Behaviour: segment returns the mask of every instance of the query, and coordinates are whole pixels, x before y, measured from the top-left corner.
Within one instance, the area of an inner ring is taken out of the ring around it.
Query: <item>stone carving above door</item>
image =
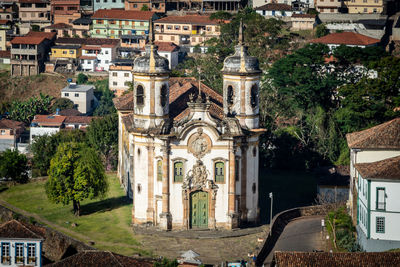
[[[206,154],[210,152],[212,144],[209,136],[203,133],[203,129],[202,128],[198,128],[197,133],[194,134],[189,138],[188,143],[188,149],[189,153],[192,153],[196,158],[200,159]]]
[[[209,173],[205,166],[201,160],[197,160],[196,165],[195,163],[190,171],[189,169],[189,171],[184,179],[182,186],[184,198],[187,194],[188,190],[192,191],[208,189],[206,190],[212,190],[212,196],[214,200],[215,198],[216,192],[218,188],[218,187],[214,182],[213,180],[208,179],[208,173]]]

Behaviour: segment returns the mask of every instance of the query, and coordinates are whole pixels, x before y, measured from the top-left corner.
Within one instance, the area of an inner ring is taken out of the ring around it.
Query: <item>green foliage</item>
[[[28,168],[27,163],[28,163],[27,159],[25,155],[19,153],[18,150],[12,150],[8,149],[1,153],[0,154],[0,177],[10,179],[15,182],[20,183],[25,183],[29,180],[28,173]]]
[[[107,170],[115,169],[117,164],[118,146],[118,117],[116,113],[106,116],[100,119],[92,120],[92,121],[87,129],[86,135],[88,144],[95,149],[98,154],[101,155],[102,160]]]
[[[52,113],[57,111],[57,109],[62,110],[68,109],[72,109],[74,108],[74,104],[70,99],[66,98],[58,98],[53,104],[51,108]]]
[[[4,114],[9,111],[10,107],[11,109],[11,104],[12,103],[3,101],[1,102],[0,103],[0,115],[3,114]]]
[[[346,251],[353,252],[360,251],[360,248],[356,240],[356,230],[352,223],[352,219],[346,211],[345,207],[341,207],[336,210],[330,211],[326,217],[327,224],[327,228],[330,235],[336,237],[336,244],[339,251]]]
[[[93,113],[94,116],[104,116],[110,114],[116,113],[116,110],[113,101],[114,93],[110,90],[107,88],[102,92],[99,104],[96,108]]]
[[[371,62],[379,60],[384,57],[388,56],[387,52],[381,47],[376,46],[372,47],[363,48],[357,47],[350,47],[342,45],[333,50],[333,55],[336,59],[338,61],[338,65],[343,65],[347,66],[351,64],[357,63],[361,63],[367,66]]]
[[[154,263],[154,267],[175,267],[179,266],[179,264],[176,259],[172,260],[166,259],[168,258],[164,258],[160,261],[161,262],[157,261]]]
[[[54,157],[52,158],[49,171],[49,178],[45,186],[47,195],[50,201],[67,205],[72,201],[74,205],[74,214],[80,216],[80,202],[88,198],[92,199],[105,196],[108,187],[103,166],[95,151],[82,143],[70,142],[60,144]]]
[[[316,28],[315,34],[317,35],[315,36],[319,38],[325,36],[329,34],[329,30],[326,28],[325,24],[319,24]]]
[[[149,9],[148,5],[144,4],[141,9],[141,11],[149,11]]]
[[[35,32],[39,32],[40,30],[40,26],[38,25],[31,25],[31,30]]]
[[[82,73],[79,73],[77,77],[77,83],[80,84],[84,84],[88,82],[88,76]]]
[[[71,131],[61,131],[53,135],[47,135],[39,136],[35,139],[30,148],[33,154],[33,176],[43,176],[47,175],[48,170],[50,166],[51,159],[55,154],[59,145],[65,142],[83,142],[85,139],[85,133],[79,130],[73,130]]]
[[[10,110],[9,118],[13,120],[20,121],[27,123],[30,123],[34,116],[38,114],[45,114],[49,111],[52,99],[52,96],[40,94],[40,97],[32,97],[25,101],[21,101],[17,100],[12,102]]]

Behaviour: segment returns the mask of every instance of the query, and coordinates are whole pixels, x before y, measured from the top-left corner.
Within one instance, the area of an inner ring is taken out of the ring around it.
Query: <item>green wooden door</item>
[[[208,192],[198,191],[191,194],[191,208],[190,212],[191,218],[191,227],[194,228],[207,228],[208,226]]]

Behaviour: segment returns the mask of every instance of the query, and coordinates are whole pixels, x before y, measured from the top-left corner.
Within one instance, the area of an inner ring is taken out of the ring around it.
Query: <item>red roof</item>
[[[1,119],[0,122],[0,128],[3,129],[9,129],[22,128],[24,127],[24,123],[22,122],[6,119]]]
[[[314,14],[292,14],[292,16],[290,17],[295,18],[314,18],[317,16]]]
[[[49,1],[41,0],[19,0],[19,3],[47,3],[51,4],[50,3]]]
[[[211,25],[215,25],[219,24],[217,20],[212,20],[208,17],[210,16],[198,15],[185,15],[183,16],[169,16],[156,20],[155,23],[172,23],[191,24]]]
[[[9,20],[0,20],[0,25],[4,25],[12,22]]]
[[[72,26],[68,24],[62,23],[58,23],[56,24],[55,24],[45,27],[45,29],[68,29],[72,28]]]
[[[261,6],[255,8],[255,10],[275,11],[292,11],[292,9],[291,5],[276,3],[271,3]]]
[[[378,39],[373,38],[360,34],[352,32],[343,32],[339,33],[332,33],[317,39],[311,40],[310,43],[334,44],[343,45],[362,45],[366,46],[376,44],[380,42],[380,40]]]
[[[37,45],[43,42],[46,38],[42,37],[33,37],[23,36],[21,37],[15,37],[15,38],[11,40],[11,44],[30,44]]]
[[[56,37],[56,33],[54,32],[40,32],[30,31],[30,33],[29,31],[27,35],[26,33],[26,36],[31,37],[43,37],[49,40],[51,40],[55,38]]]
[[[53,115],[35,115],[34,120],[33,118],[32,123],[37,123],[41,125],[50,125],[59,126],[63,123],[66,118],[65,116]]]
[[[360,174],[362,178],[367,179],[381,179],[400,180],[400,156],[395,157],[379,161],[368,163],[363,163],[355,164],[355,167]]]
[[[156,49],[161,52],[172,52],[178,50],[178,46],[172,42],[155,42],[155,44],[158,48]],[[144,46],[141,50],[145,50]]]
[[[0,51],[0,58],[11,58],[11,54],[10,51]]]
[[[64,123],[67,124],[90,124],[90,123],[92,120],[97,118],[97,117],[79,116],[67,116],[65,119]]]
[[[78,58],[83,59],[90,60],[94,60],[98,58],[95,56],[81,56]]]
[[[99,10],[98,10],[93,14],[92,19],[107,19],[128,20],[138,20],[147,21],[151,19],[155,13],[156,12],[146,11],[133,11],[129,10],[113,9],[101,9]]]

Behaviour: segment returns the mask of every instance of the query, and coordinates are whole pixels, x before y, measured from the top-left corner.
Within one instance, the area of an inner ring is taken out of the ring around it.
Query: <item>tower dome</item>
[[[135,73],[148,73],[146,74],[152,73],[157,74],[168,73],[170,72],[168,59],[161,56],[157,53],[157,47],[154,43],[154,38],[153,23],[154,22],[150,21],[149,38],[149,43],[145,47],[145,55],[138,57],[134,60],[134,64],[133,71]]]
[[[244,45],[243,25],[241,20],[239,31],[239,42],[237,46],[235,46],[235,54],[227,57],[224,61],[222,72],[226,74],[238,74],[242,73],[245,74],[260,73],[261,71],[259,68],[259,63],[257,58],[249,55],[247,50],[247,46]]]

